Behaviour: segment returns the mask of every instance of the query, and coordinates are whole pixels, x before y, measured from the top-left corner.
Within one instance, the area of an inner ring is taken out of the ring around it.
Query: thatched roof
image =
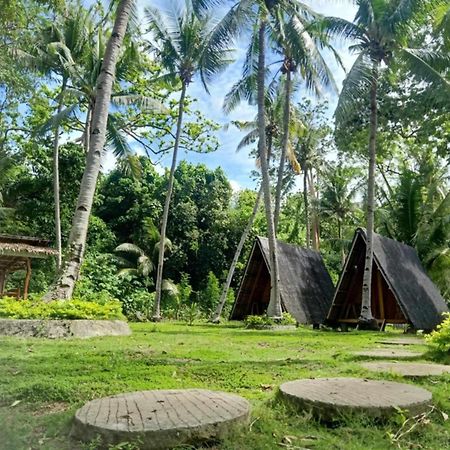
[[[3,270],[11,271],[20,269],[24,267],[27,258],[44,258],[57,255],[57,250],[48,247],[48,241],[37,238],[20,236],[0,235],[0,271]]]
[[[374,233],[373,245],[374,251],[374,264],[382,275],[390,293],[392,293],[406,319],[417,329],[433,329],[442,319],[442,313],[449,310],[439,291],[428,276],[422,266],[415,250],[410,246]],[[356,230],[351,249],[339,281],[328,318],[331,322],[339,319],[340,309],[336,303],[340,296],[352,283],[355,271],[351,269],[356,257],[363,262],[366,245],[366,231],[360,228]],[[357,288],[362,290],[362,285],[358,282]]]
[[[333,296],[333,284],[320,254],[315,251],[278,241],[277,245],[280,277],[280,290],[283,309],[291,314],[299,323],[310,324],[322,323],[328,312]],[[245,273],[240,285],[239,291],[230,318],[239,320],[250,314],[255,313],[255,303],[263,304],[267,308],[270,291],[270,268],[268,239],[263,237],[257,237],[248,261]]]

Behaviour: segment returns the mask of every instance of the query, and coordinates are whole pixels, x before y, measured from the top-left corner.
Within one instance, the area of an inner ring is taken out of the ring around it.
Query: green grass
[[[417,427],[397,444],[391,443],[388,434],[397,432],[401,423],[400,415],[387,423],[377,424],[364,417],[343,417],[339,426],[327,427],[303,413],[297,413],[276,399],[277,387],[283,382],[300,378],[335,376],[349,376],[397,380],[402,378],[388,374],[375,374],[364,370],[350,352],[380,345],[374,342],[382,337],[392,337],[393,331],[382,334],[363,332],[335,333],[304,328],[282,331],[267,331],[245,330],[240,324],[215,326],[206,324],[189,327],[180,323],[134,324],[131,337],[109,337],[84,340],[59,340],[0,338],[0,450],[96,448],[95,444],[84,446],[71,442],[68,436],[74,411],[87,401],[97,397],[135,390],[198,387],[234,392],[250,400],[252,407],[251,426],[213,448],[222,449],[274,449],[278,448],[341,449],[347,450],[405,448],[441,450],[450,447],[450,420],[445,421],[440,411],[450,412],[450,375],[418,381],[404,381],[422,386],[432,391],[437,411],[431,414],[429,423]],[[426,359],[435,358],[431,353]]]

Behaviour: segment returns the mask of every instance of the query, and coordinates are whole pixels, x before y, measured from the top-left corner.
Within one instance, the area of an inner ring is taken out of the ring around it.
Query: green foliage
[[[75,299],[68,301],[62,301],[44,302],[40,300],[20,300],[5,297],[0,300],[0,317],[15,319],[102,319],[106,320],[115,319],[123,319],[121,302],[114,300],[109,300],[100,304],[95,302],[83,300]]]
[[[441,352],[445,352],[450,353],[450,313],[444,314],[444,319],[442,323],[437,326],[437,329],[427,336],[427,342]]]
[[[217,278],[211,270],[208,274],[205,287],[200,293],[200,303],[202,308],[206,311],[211,310],[216,307],[220,297],[221,291],[219,282]]]
[[[180,315],[182,320],[188,324],[186,325],[192,326],[196,320],[200,319],[202,317],[202,313],[197,303],[194,302],[188,305],[185,305],[182,307]]]
[[[293,325],[297,324],[295,318],[287,312],[283,312],[282,319],[280,320],[275,320],[265,315],[257,316],[259,315],[250,315],[245,318],[244,322],[247,329],[267,329],[277,325]]]
[[[128,320],[140,322],[149,320],[150,319],[154,301],[154,294],[144,290],[135,290],[130,292],[127,296],[121,297],[121,301],[123,312],[128,319]]]

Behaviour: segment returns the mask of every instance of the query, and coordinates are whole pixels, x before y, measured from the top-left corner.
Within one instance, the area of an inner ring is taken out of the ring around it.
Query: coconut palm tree
[[[357,12],[353,22],[338,18],[326,18],[321,24],[329,35],[339,35],[350,39],[354,42],[350,49],[358,55],[344,82],[335,115],[337,121],[343,123],[346,117],[354,108],[357,99],[368,96],[370,104],[370,123],[368,153],[369,157],[367,205],[367,241],[362,292],[362,304],[359,322],[360,327],[372,328],[376,326],[371,311],[371,287],[373,259],[373,243],[375,196],[375,175],[378,108],[377,99],[380,70],[390,66],[393,61],[402,61],[410,71],[426,77],[429,82],[443,84],[442,76],[427,63],[431,52],[408,48],[406,44],[421,25],[426,14],[437,1],[431,0],[416,1],[412,0],[389,0],[381,2],[374,0],[356,0]]]
[[[223,70],[230,61],[230,49],[222,42],[211,42],[213,25],[209,18],[199,17],[192,9],[190,2],[186,2],[185,7],[176,12],[172,11],[162,14],[158,8],[146,8],[146,15],[150,24],[150,31],[153,36],[153,43],[162,66],[166,71],[165,79],[172,82],[181,84],[181,88],[174,146],[166,196],[161,223],[159,256],[158,258],[155,299],[153,315],[154,320],[161,320],[160,307],[163,273],[165,238],[176,167],[182,127],[186,95],[188,87],[193,81],[195,75],[199,75],[203,85],[208,92],[207,84],[212,78]]]
[[[39,67],[53,79],[56,75],[60,80],[60,91],[57,101],[56,117],[61,117],[64,106],[66,91],[75,62],[83,59],[90,41],[89,34],[93,25],[89,13],[83,8],[71,8],[69,14],[63,18],[61,23],[56,22],[43,31],[42,41],[37,49],[37,55],[33,60],[38,62]],[[58,252],[57,259],[57,268],[61,268],[62,258],[60,204],[59,171],[59,140],[61,128],[61,120],[54,123],[53,146],[53,183],[55,214],[55,232],[56,248]]]
[[[341,266],[344,267],[346,255],[345,251],[349,241],[344,240],[344,224],[353,218],[356,207],[354,200],[356,194],[361,187],[361,183],[355,182],[355,178],[357,174],[356,170],[351,167],[344,167],[340,161],[337,166],[328,166],[321,177],[322,190],[319,205],[320,210],[322,214],[330,219],[335,219],[337,227],[337,242],[340,249],[341,257]]]
[[[266,36],[278,36],[277,26],[280,22],[279,18],[295,16],[299,18],[303,17],[310,12],[310,8],[297,0],[237,0],[225,15],[214,31],[213,42],[225,41],[237,36],[243,31],[251,30],[251,36],[243,71],[244,78],[253,74],[257,87],[256,103],[258,108],[258,152],[261,166],[262,184],[264,195],[264,202],[267,222],[271,273],[271,289],[270,300],[267,313],[270,317],[281,318],[282,314],[281,301],[279,286],[279,271],[276,247],[276,233],[271,201],[271,194],[266,136],[265,89],[267,71],[266,62]],[[226,1],[214,0],[194,0],[194,7],[201,12]]]
[[[150,241],[147,246],[151,249],[151,254],[147,254],[141,247],[131,243],[123,243],[116,247],[114,251],[117,254],[116,259],[119,269],[118,276],[131,275],[142,279],[143,283],[150,293],[155,284],[153,277],[156,266],[153,261],[157,258],[159,246],[159,233],[150,233]],[[174,296],[178,295],[178,288],[171,280],[165,279],[162,283],[162,290],[169,295]],[[147,319],[151,319],[150,302],[149,300],[147,311]],[[171,244],[170,240],[166,239],[166,251],[171,249]]]
[[[70,299],[76,282],[78,278],[85,248],[89,219],[102,160],[103,151],[106,140],[108,113],[116,70],[116,66],[126,31],[134,0],[120,0],[117,7],[115,21],[111,36],[109,38],[97,83],[95,105],[92,114],[92,129],[84,174],[81,182],[80,191],[70,233],[68,246],[67,259],[56,281],[46,294],[46,299]]]

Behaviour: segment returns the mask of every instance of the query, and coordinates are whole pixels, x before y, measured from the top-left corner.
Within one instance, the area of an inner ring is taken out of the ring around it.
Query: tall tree
[[[367,240],[362,292],[362,302],[359,326],[363,328],[377,327],[371,311],[371,288],[373,257],[373,242],[375,199],[375,171],[377,151],[378,105],[377,98],[380,73],[384,64],[387,68],[395,61],[403,62],[411,72],[427,77],[430,82],[442,83],[442,77],[428,64],[430,52],[407,48],[407,44],[418,30],[431,6],[437,2],[433,0],[389,0],[381,2],[377,0],[355,0],[358,10],[353,23],[340,18],[326,18],[323,23],[329,34],[339,35],[351,39],[355,42],[350,49],[358,55],[344,82],[335,115],[338,122],[343,122],[360,97],[368,96],[370,108],[368,156],[369,158],[368,173],[367,206]]]
[[[161,63],[167,72],[164,78],[181,84],[181,89],[174,145],[167,189],[161,224],[159,253],[157,269],[155,299],[153,314],[153,319],[157,321],[162,317],[160,309],[164,260],[164,249],[169,212],[181,135],[187,88],[191,83],[195,75],[199,74],[206,91],[208,81],[225,68],[230,61],[229,57],[230,51],[222,42],[212,42],[211,38],[213,29],[211,19],[199,16],[191,9],[190,2],[186,2],[185,7],[180,11],[161,14],[159,10],[154,8],[147,8],[146,13],[150,23],[150,30],[153,34],[155,43]]]
[[[271,274],[271,289],[270,300],[267,312],[269,316],[279,319],[282,315],[281,299],[279,289],[279,272],[276,245],[276,233],[272,206],[271,191],[267,153],[265,101],[265,89],[267,70],[266,63],[267,35],[277,36],[277,28],[278,18],[292,16],[300,17],[311,9],[297,0],[238,0],[225,15],[215,29],[213,40],[218,42],[232,38],[249,29],[252,30],[246,59],[243,70],[244,78],[253,74],[257,87],[256,101],[258,108],[258,154],[261,166],[262,184],[264,195],[264,203],[268,228],[268,234]],[[194,0],[194,5],[198,10],[202,11],[218,4],[228,2],[217,0]]]
[[[134,0],[120,0],[117,8],[114,26],[108,42],[100,74],[98,78],[94,110],[92,116],[92,128],[89,145],[89,150],[86,160],[86,165],[81,184],[79,196],[73,220],[68,246],[68,250],[64,265],[56,281],[46,295],[46,299],[70,299],[78,277],[85,249],[89,219],[101,165],[106,137],[108,114],[112,90],[115,77],[116,65],[126,31]]]

